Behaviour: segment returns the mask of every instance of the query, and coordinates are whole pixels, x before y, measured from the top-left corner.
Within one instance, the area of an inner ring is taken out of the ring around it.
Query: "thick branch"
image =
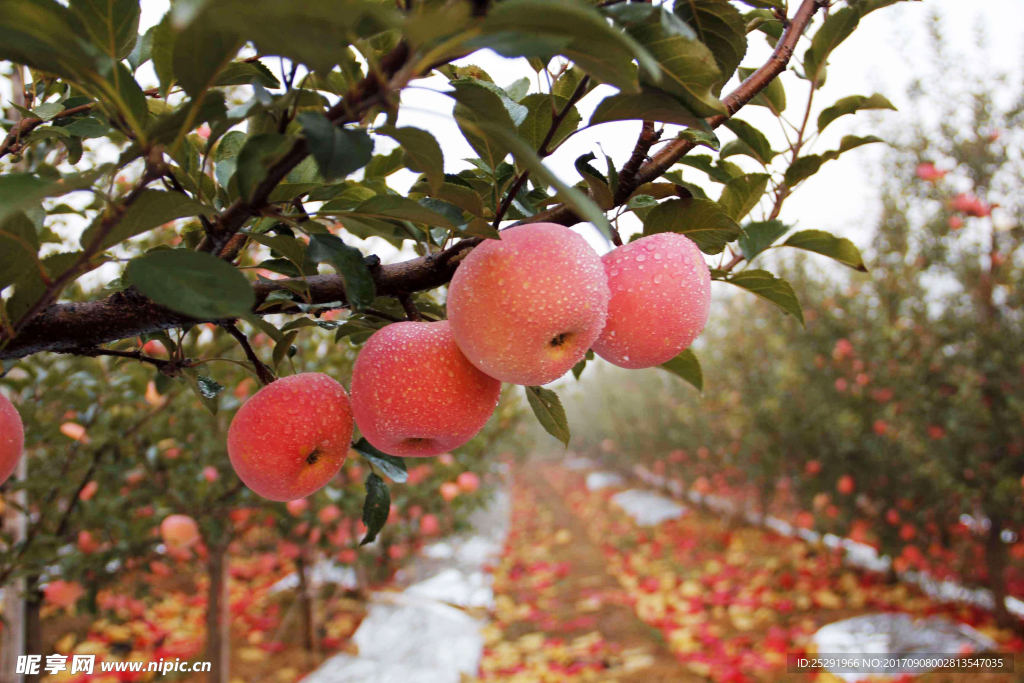
[[[0,350],[0,359],[13,359],[44,351],[78,351],[146,333],[209,322],[220,323],[220,320],[196,320],[169,310],[128,289],[97,301],[51,305],[34,318],[17,337]],[[407,293],[434,289],[449,282],[458,264],[456,256],[480,242],[477,237],[456,243],[445,251],[404,262],[375,268],[373,273],[378,295],[398,297]],[[319,303],[338,301],[345,303],[347,299],[341,278],[335,275],[319,275],[306,277],[311,301]],[[279,280],[254,283],[257,309],[272,291],[287,290],[286,284],[301,285],[302,281]],[[262,315],[286,312],[301,313],[295,305],[283,302],[258,312]]]

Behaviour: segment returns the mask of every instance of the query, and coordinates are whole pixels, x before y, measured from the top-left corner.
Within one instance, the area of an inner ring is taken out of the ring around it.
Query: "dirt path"
[[[625,591],[607,571],[607,561],[600,547],[591,540],[583,523],[566,508],[563,497],[535,473],[525,471],[518,473],[513,499],[512,526],[505,554],[495,573],[496,618],[484,662],[484,680],[502,680],[515,674],[538,673],[541,659],[560,664],[564,668],[551,670],[572,681],[571,675],[587,671],[587,680],[615,681],[619,683],[699,682],[705,680],[690,673],[669,653],[659,632],[642,622],[636,615]]]

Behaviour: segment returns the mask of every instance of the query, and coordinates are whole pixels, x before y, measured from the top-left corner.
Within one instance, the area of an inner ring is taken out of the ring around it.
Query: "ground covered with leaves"
[[[813,652],[811,635],[825,624],[866,613],[897,611],[917,616],[942,616],[965,623],[994,638],[1005,652],[1024,649],[1020,636],[996,628],[989,613],[969,606],[937,603],[914,588],[845,566],[837,553],[758,528],[737,524],[698,509],[652,527],[640,527],[610,499],[619,489],[587,490],[582,472],[547,465],[518,468],[513,477],[511,526],[502,555],[493,568],[495,606],[484,632],[485,646],[478,680],[519,682],[556,681],[644,682],[703,681],[742,683],[835,679],[827,674],[787,674],[786,653]],[[314,653],[302,649],[300,614],[294,590],[272,591],[270,587],[295,570],[293,546],[285,542],[270,550],[240,552],[231,557],[229,589],[232,624],[232,679],[294,683],[336,651],[357,651],[350,639],[365,614],[365,601],[353,592],[324,587],[315,603],[318,626]],[[45,609],[47,647],[59,653],[95,654],[107,660],[203,659],[207,578],[180,561],[173,569],[156,563],[135,571],[124,585],[98,595],[99,616],[72,613],[53,604]],[[149,681],[154,674],[126,674],[86,677],[64,673],[48,677],[49,681]],[[923,675],[927,683],[958,680],[956,675]],[[972,680],[1005,680],[1004,674],[973,675]]]

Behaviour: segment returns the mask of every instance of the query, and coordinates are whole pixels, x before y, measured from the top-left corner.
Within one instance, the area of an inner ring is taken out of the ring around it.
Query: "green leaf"
[[[195,22],[179,33],[173,47],[172,66],[175,79],[193,99],[198,97],[215,83],[221,70],[227,66],[236,55],[241,43],[234,33],[218,30],[203,22]]]
[[[158,304],[171,310],[199,320],[237,318],[249,315],[255,302],[254,292],[246,278],[230,264],[210,254],[179,249],[153,251],[130,261],[122,278],[125,283],[135,286],[140,292]]]
[[[69,7],[84,24],[93,43],[115,62],[127,58],[137,41],[140,16],[139,0],[70,0]]]
[[[820,155],[806,155],[798,158],[785,172],[785,184],[791,188],[803,180],[817,173],[822,165],[829,159]]]
[[[329,234],[316,234],[311,236],[306,253],[308,258],[315,263],[328,263],[335,269],[342,279],[348,300],[352,307],[359,310],[371,305],[376,296],[375,284],[361,252],[357,249],[345,244],[339,237]]]
[[[842,98],[819,114],[817,125],[819,132],[823,130],[833,121],[841,116],[853,114],[863,110],[882,109],[896,110],[895,106],[885,97],[877,93],[870,96],[855,95]]]
[[[867,272],[859,249],[848,239],[838,237],[827,232],[816,230],[805,230],[793,234],[783,245],[801,249],[827,256],[860,272]]]
[[[157,26],[151,26],[145,34],[139,35],[127,59],[133,73],[137,71],[140,66],[151,60],[152,54],[153,37]]]
[[[720,93],[722,87],[737,69],[747,51],[746,30],[746,23],[739,11],[726,0],[675,0],[674,12],[694,30],[700,40],[713,54],[721,74],[719,81],[714,90],[716,95]]]
[[[369,36],[399,25],[400,17],[394,5],[370,0],[304,0],[300,2],[283,2],[279,0],[199,0],[191,2],[176,2],[172,10],[176,25],[202,24],[219,31],[232,32],[254,42],[259,54],[284,56],[309,66],[311,70],[327,72],[341,60],[344,48],[360,36]]]
[[[276,341],[272,355],[273,369],[277,368],[287,355],[299,333],[299,330],[293,330],[283,335],[281,339]]]
[[[718,202],[729,217],[736,221],[740,221],[750,213],[763,195],[767,187],[770,176],[766,174],[747,174],[730,180],[725,186]]]
[[[741,145],[730,143],[722,150],[721,158],[725,158],[734,154],[747,154],[764,165],[769,164],[776,154],[772,149],[767,137],[759,130],[750,124],[740,119],[732,118],[725,122],[725,126],[736,135]]]
[[[568,99],[542,93],[529,94],[521,100],[522,104],[528,108],[528,115],[518,127],[518,134],[535,150],[541,151],[541,147],[554,120],[554,112],[562,112],[568,103]],[[550,140],[546,146],[545,152],[549,152],[555,149],[561,141],[576,130],[582,118],[574,105],[568,112]]]
[[[93,117],[84,117],[75,119],[62,129],[70,135],[88,139],[104,137],[110,133],[110,127],[105,123]]]
[[[249,85],[255,82],[266,88],[280,88],[280,82],[268,68],[257,60],[252,62],[242,61],[231,62],[219,71],[213,84],[215,86]]]
[[[113,227],[100,242],[100,249],[105,250],[126,240],[176,219],[201,215],[211,215],[216,213],[215,209],[200,203],[180,193],[144,189],[127,208]],[[80,239],[83,248],[93,243],[103,229],[104,218],[100,217],[84,232]]]
[[[466,140],[483,161],[493,170],[505,159],[509,152],[509,147],[497,138],[487,133],[488,130],[499,129],[514,134],[515,126],[500,97],[479,83],[466,81],[455,81],[452,96],[457,102],[453,111],[456,121]]]
[[[524,389],[530,406],[541,425],[547,432],[568,447],[571,436],[565,411],[556,393],[548,389],[537,386],[526,386]]]
[[[372,138],[362,129],[348,129],[335,126],[322,114],[311,112],[303,112],[298,115],[298,120],[301,125],[311,151],[324,178],[330,180],[343,178],[368,164],[372,156],[374,144]]]
[[[739,239],[738,243],[746,259],[750,261],[769,247],[790,228],[779,220],[770,220],[768,221],[751,223],[743,226],[744,235]]]
[[[258,243],[275,251],[289,260],[297,266],[301,268],[306,259],[306,248],[304,244],[294,237],[287,235],[272,235],[253,233],[245,233],[252,239]]]
[[[439,192],[445,180],[444,167],[444,159],[442,149],[432,134],[419,128],[409,127],[396,128],[392,126],[378,127],[375,132],[390,137],[399,143],[404,153],[405,165],[410,169],[424,174],[433,193]]]
[[[64,109],[64,105],[59,103],[45,103],[34,108],[31,112],[33,114],[44,121],[49,121],[57,116]]]
[[[658,68],[651,56],[628,35],[608,22],[598,11],[584,3],[573,0],[505,0],[490,7],[485,20],[477,28],[482,34],[466,43],[468,47],[489,48],[506,57],[536,57],[547,59],[557,54],[563,55],[599,81],[612,85],[625,92],[638,92],[634,59],[638,61],[640,69],[656,81]]]
[[[746,270],[735,274],[724,281],[745,289],[781,308],[785,313],[796,317],[804,326],[804,320],[801,306],[791,286],[786,280],[779,278],[766,270]]]
[[[281,135],[274,133],[261,133],[248,138],[237,155],[235,176],[240,197],[247,201],[251,200],[256,189],[264,180],[271,165],[285,154],[289,148],[288,139]]]
[[[367,533],[360,543],[360,546],[372,543],[383,528],[389,516],[391,501],[390,493],[384,481],[374,473],[370,473],[365,482],[366,495],[362,513],[362,520],[367,529]]]
[[[572,373],[576,380],[579,380],[588,362],[594,359],[594,352],[590,349],[588,349],[583,359],[580,360],[572,369]]]
[[[386,155],[383,154],[373,155],[369,163],[365,166],[363,175],[365,179],[372,179],[385,178],[403,168],[403,151],[397,147]]]
[[[40,247],[36,229],[32,222],[24,212],[17,212],[8,216],[4,221],[0,222],[0,291],[14,283],[26,270],[38,267],[37,253]]]
[[[762,106],[767,108],[777,115],[785,111],[787,104],[785,89],[781,79],[775,78],[759,93],[748,103],[751,105]],[[738,69],[739,78],[743,81],[750,77],[757,70],[743,67]]]
[[[845,39],[849,37],[857,26],[862,15],[860,10],[854,7],[846,7],[828,15],[821,27],[817,31],[813,37],[811,46],[805,53],[803,66],[805,78],[813,82],[820,81],[829,56]]]
[[[704,44],[681,31],[666,29],[666,23],[654,16],[647,21],[629,25],[628,32],[651,53],[661,69],[661,79],[655,83],[641,77],[641,83],[653,85],[675,97],[695,115],[704,117],[727,113],[725,107],[713,92],[723,81],[722,74],[711,51]]]
[[[686,349],[674,358],[660,365],[659,367],[675,374],[691,384],[699,391],[703,394],[703,376],[702,369],[698,360],[692,350]]]
[[[458,227],[449,218],[408,198],[397,195],[377,195],[363,202],[350,212],[354,214],[370,216],[387,220],[403,220],[451,229]],[[329,210],[332,203],[328,203],[324,208]]]
[[[713,200],[699,198],[690,198],[665,201],[660,204],[649,213],[644,223],[644,236],[665,232],[672,232],[685,235],[696,243],[703,253],[717,254],[722,252],[727,244],[741,237],[743,232],[734,220]]]
[[[743,174],[742,170],[734,164],[728,161],[720,160],[716,163],[712,163],[712,157],[708,155],[688,155],[681,158],[677,163],[681,165],[688,166],[702,171],[707,174],[709,178],[717,182],[725,184],[730,180]]]
[[[597,158],[593,152],[576,158],[574,165],[589,187],[591,196],[600,208],[606,211],[611,209],[614,205],[614,200],[612,191],[605,176],[596,170],[589,162]]]
[[[0,0],[0,60],[6,60],[65,77],[71,80],[98,84],[101,80],[100,71],[110,71],[110,57],[104,58],[101,52],[84,39],[87,32],[81,21],[72,11],[52,0]]]
[[[633,95],[615,94],[607,97],[598,104],[590,118],[588,126],[592,126],[611,121],[636,120],[647,120],[693,127],[701,127],[705,125],[704,121],[691,112],[675,98],[655,88],[645,87],[640,94]]]
[[[715,151],[719,150],[721,145],[717,136],[712,132],[708,130],[701,130],[694,128],[690,128],[679,132],[676,138],[690,141],[696,145],[707,147]]]
[[[869,144],[886,142],[877,136],[851,136],[844,136],[841,141],[839,150],[835,151],[826,152],[827,156],[835,155],[831,158],[837,158],[841,154],[861,146]]]
[[[246,134],[240,131],[229,131],[218,143],[213,153],[213,159],[215,163],[215,176],[218,182],[222,187],[227,188],[236,169],[238,155],[246,142]]]
[[[190,387],[203,404],[212,414],[216,415],[218,411],[218,406],[217,395],[223,390],[222,386],[211,378],[204,376],[200,376],[194,367],[183,368],[182,373]]]
[[[53,186],[52,182],[31,174],[9,173],[0,176],[0,222],[4,221],[7,217],[16,212],[36,204],[49,194]]]
[[[351,446],[370,463],[378,468],[395,483],[403,483],[407,481],[408,475],[406,464],[402,458],[387,454],[377,449],[364,438],[361,438]]]
[[[165,16],[163,20],[155,26],[152,32],[152,55],[153,67],[160,82],[161,92],[164,96],[169,92],[174,82],[174,68],[173,63],[174,47],[177,35],[172,26],[169,16]]]
[[[534,181],[540,180],[556,188],[560,199],[570,206],[582,220],[592,223],[600,232],[610,239],[611,235],[611,227],[604,213],[592,200],[579,190],[567,185],[548,169],[544,165],[533,149],[515,134],[487,123],[482,123],[477,126],[486,131],[489,136],[497,138],[509,148],[517,163],[529,170]]]

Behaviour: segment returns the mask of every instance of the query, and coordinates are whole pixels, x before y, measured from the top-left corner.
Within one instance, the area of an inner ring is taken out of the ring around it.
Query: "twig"
[[[255,352],[246,336],[238,328],[234,323],[227,322],[220,325],[235,338],[242,347],[248,359],[253,365],[258,378],[264,386],[268,385],[277,379],[276,378],[270,368],[263,363]]]
[[[397,297],[406,313],[408,320],[418,322],[423,320],[409,293],[403,293]]]
[[[98,348],[71,348],[55,351],[58,353],[86,357],[113,357],[134,360],[153,365],[163,372],[173,366],[178,365],[171,361],[156,358],[144,355],[141,351],[122,351]],[[180,365],[187,366],[187,362]]]
[[[586,93],[590,78],[589,76],[584,76],[577,85],[563,109],[554,116],[551,124],[538,150],[538,157],[545,158],[551,154],[548,148],[563,121],[575,105]],[[523,171],[513,183],[499,207],[492,225],[497,228],[520,190],[529,177],[529,171]]]

